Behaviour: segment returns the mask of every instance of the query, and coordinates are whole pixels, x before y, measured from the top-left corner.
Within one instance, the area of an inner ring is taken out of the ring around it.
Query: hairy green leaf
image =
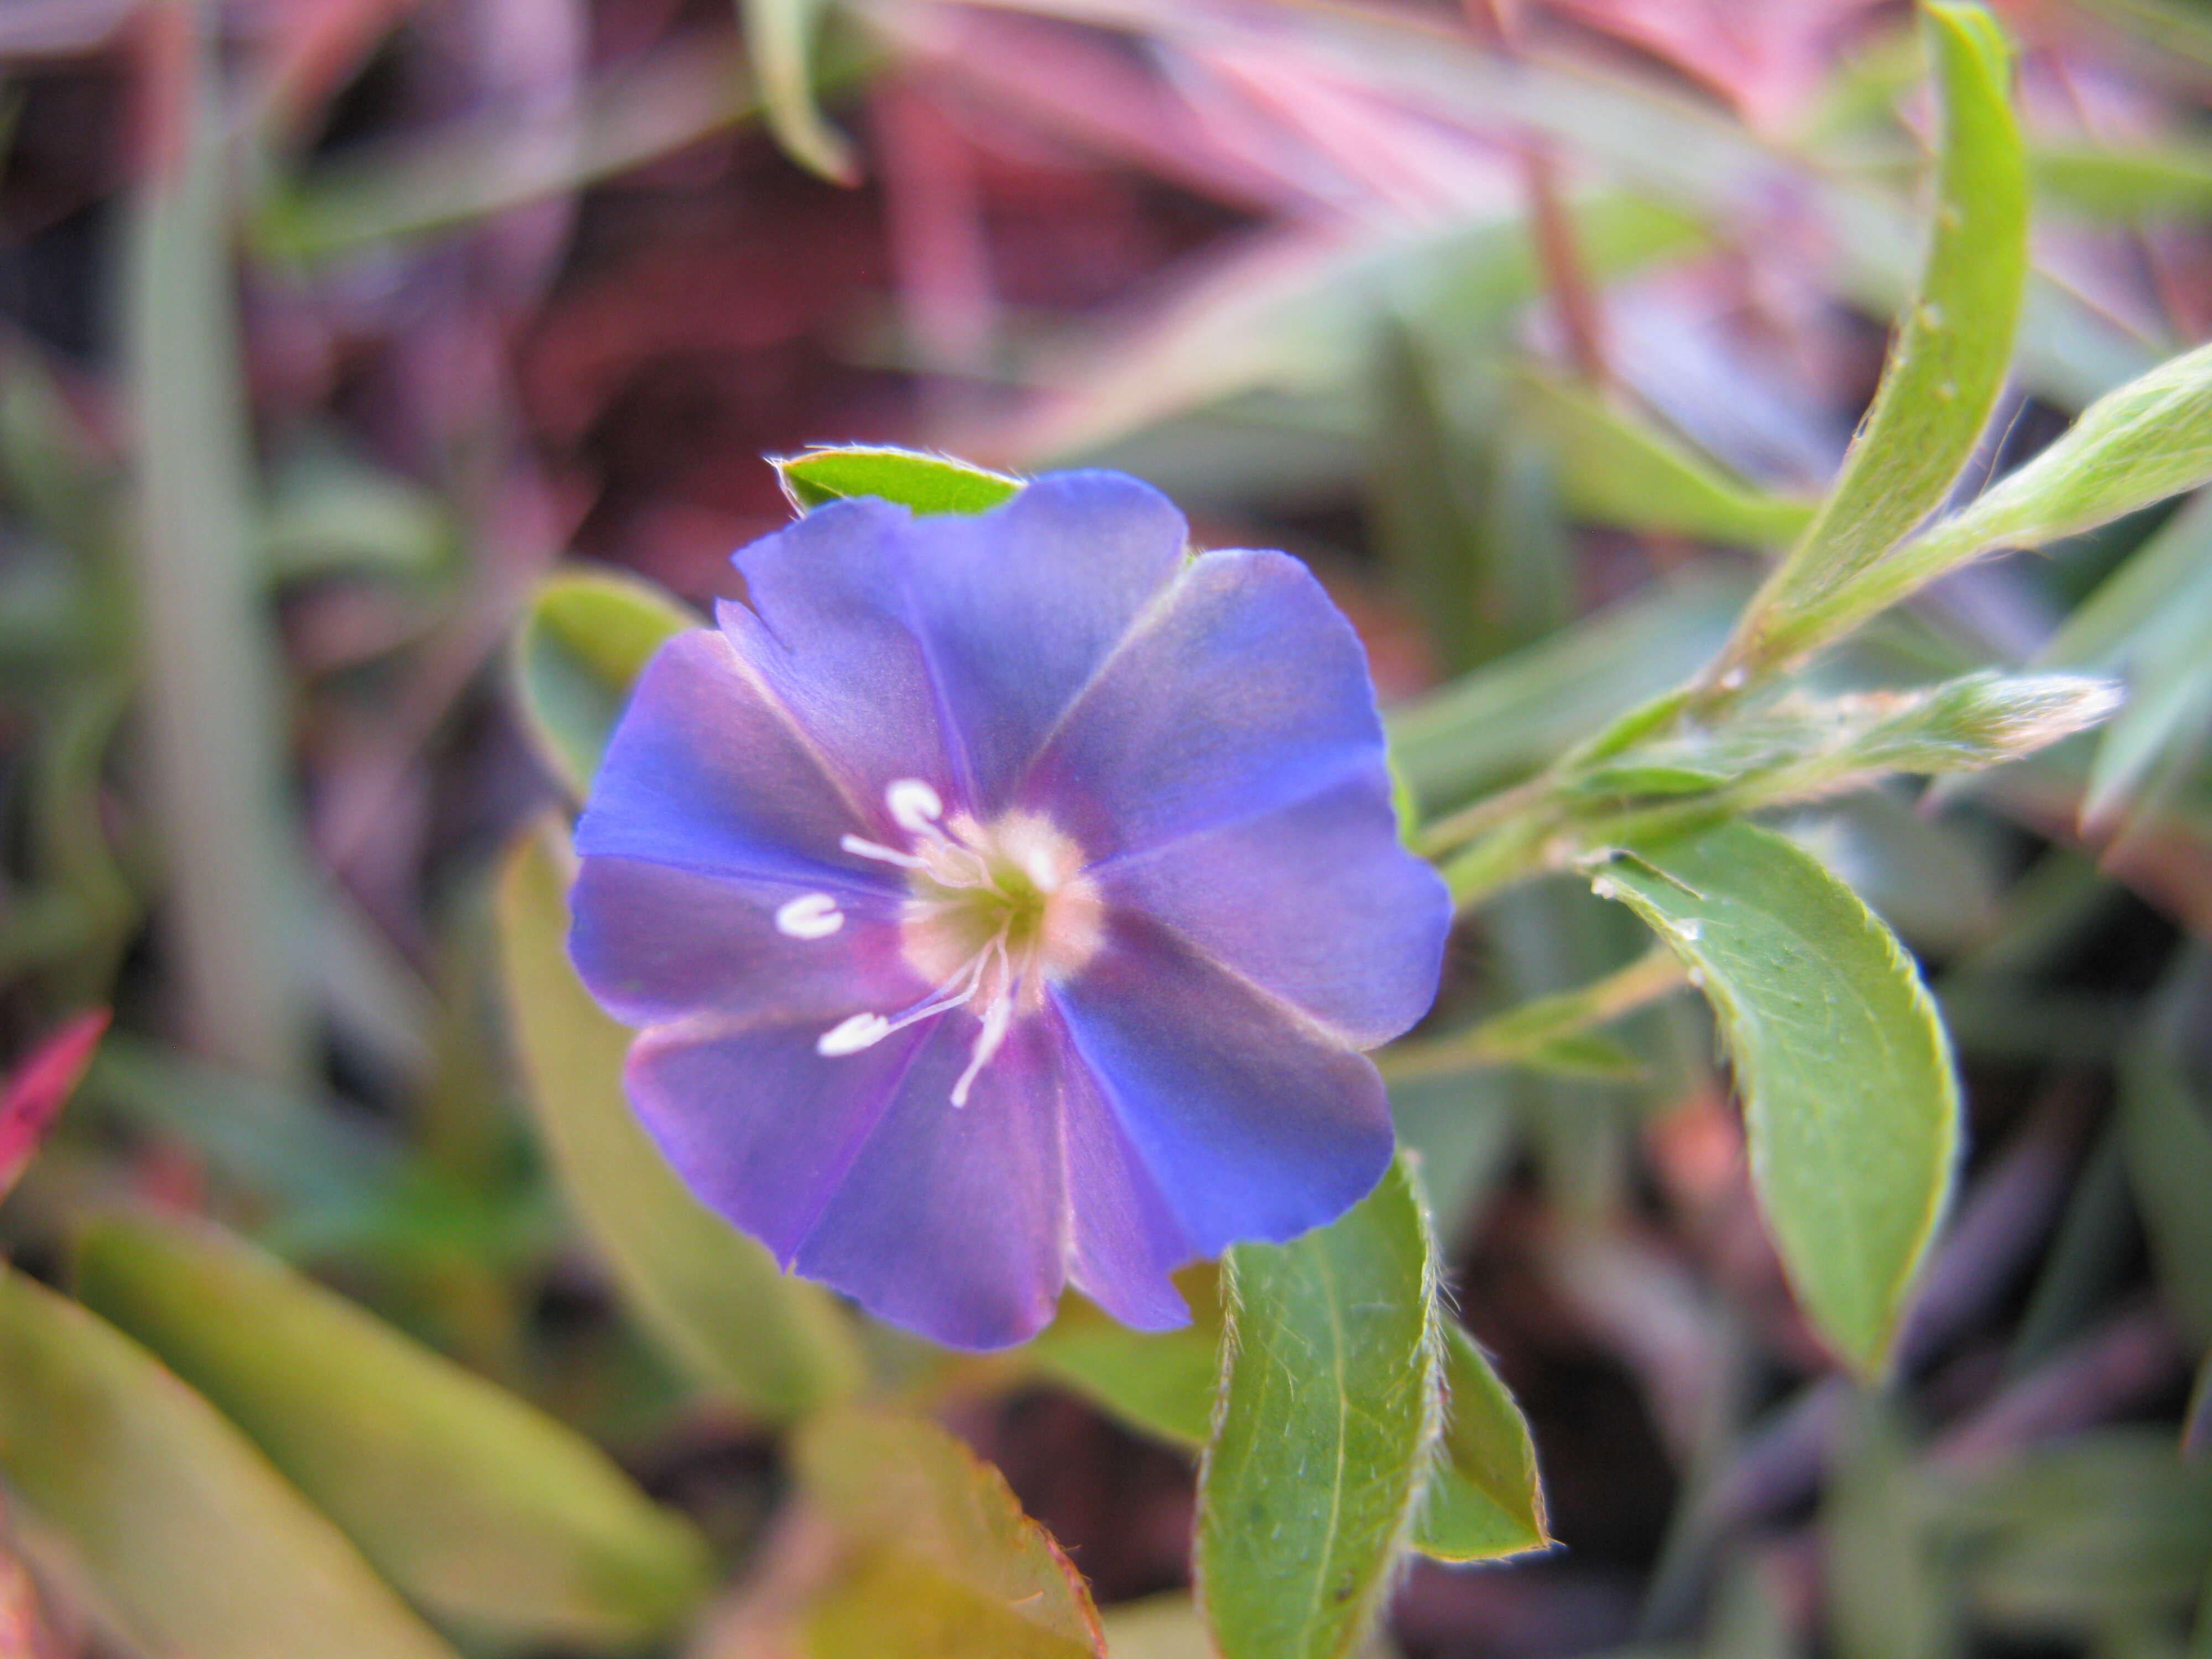
[[[1488,1560],[1544,1548],[1551,1544],[1533,1443],[1521,1412],[1472,1336],[1454,1320],[1443,1318],[1445,1420],[1434,1471],[1425,1496],[1413,1543],[1423,1554],[1449,1561]]]
[[[76,1262],[85,1303],[154,1352],[246,1432],[288,1478],[343,1528],[373,1564],[421,1607],[465,1628],[550,1640],[626,1646],[659,1633],[689,1609],[707,1589],[707,1546],[685,1520],[650,1503],[600,1450],[536,1409],[409,1340],[357,1307],[210,1225],[114,1215],[98,1219],[82,1235]]]
[[[846,1555],[843,1572],[813,1608],[808,1622],[808,1652],[816,1659],[1104,1659],[1105,1647],[1095,1609],[1079,1573],[1042,1528],[1025,1516],[1000,1475],[937,1425],[921,1419],[846,1409],[828,1413],[809,1423],[796,1439],[795,1455],[802,1487],[834,1526]]]
[[[638,674],[661,644],[678,632],[702,625],[698,618],[657,586],[635,577],[608,572],[574,572],[553,576],[540,586],[526,611],[517,634],[514,658],[514,686],[526,728],[551,769],[577,801],[584,799]]]
[[[1410,1530],[1434,1453],[1440,1397],[1431,1241],[1414,1187],[1402,1161],[1393,1165],[1373,1193],[1333,1224],[1284,1245],[1241,1244],[1225,1258],[1224,1365],[1217,1419],[1200,1473],[1195,1563],[1200,1597],[1224,1659],[1333,1659],[1355,1650],[1376,1614]]]
[[[1930,3],[1923,9],[1943,114],[1934,234],[1918,290],[1900,325],[1878,392],[1836,483],[1804,537],[1770,580],[1741,626],[1730,659],[1784,662],[1841,631],[1833,617],[1846,592],[1942,500],[1971,456],[2005,380],[2027,270],[2028,187],[2022,142],[2008,102],[2009,55],[1996,25],[1978,6]]]
[[[816,1285],[783,1275],[768,1251],[703,1207],[664,1161],[629,1110],[621,1079],[631,1033],[603,1013],[578,980],[566,952],[571,860],[564,831],[547,824],[511,850],[499,883],[498,907],[508,1002],[517,1049],[538,1127],[563,1189],[637,1317],[690,1375],[767,1419],[793,1419],[852,1391],[861,1372],[854,1337],[832,1299]]]
[[[830,501],[854,497],[876,497],[908,507],[915,514],[981,513],[1008,500],[1020,489],[1022,481],[944,456],[886,447],[852,447],[816,449],[773,461],[789,500],[803,513]]]
[[[2151,505],[2212,479],[2212,345],[2174,358],[2092,404],[2064,435],[1966,507],[1898,549],[1840,596],[1822,631],[1837,633],[1904,598],[1939,576],[1992,550],[2041,546]]]
[[[1817,859],[1783,836],[1739,821],[1626,848],[1593,881],[1598,892],[1626,901],[1684,961],[1716,1009],[1744,1100],[1753,1181],[1798,1298],[1832,1346],[1861,1373],[1878,1374],[1886,1364],[1907,1293],[1950,1189],[1960,1133],[1957,1088],[1947,1042],[1924,987],[1896,938]]]
[[[0,1270],[0,1470],[29,1512],[58,1534],[99,1595],[146,1651],[247,1659],[454,1659],[454,1656],[373,1572],[332,1522],[308,1505],[228,1421],[137,1345],[86,1310],[18,1273]]]

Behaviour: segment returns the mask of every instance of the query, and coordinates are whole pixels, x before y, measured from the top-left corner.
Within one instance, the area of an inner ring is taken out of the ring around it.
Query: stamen
[[[892,1029],[890,1023],[879,1015],[866,1012],[851,1016],[817,1039],[817,1053],[825,1057],[840,1057],[859,1052],[882,1040]]]
[[[931,785],[921,780],[909,778],[893,781],[885,790],[886,805],[894,820],[908,833],[919,836],[930,836],[944,810],[941,799]]]
[[[782,904],[775,913],[775,923],[779,932],[792,938],[811,940],[824,939],[840,931],[845,919],[831,894],[811,892]]]
[[[840,847],[845,851],[855,855],[889,863],[906,868],[918,870],[926,867],[923,860],[850,834],[841,836]]]
[[[1009,1028],[1012,1010],[1012,998],[1010,988],[990,1003],[982,1018],[981,1029],[972,1048],[969,1062],[951,1092],[951,1104],[956,1108],[964,1107],[973,1084],[1002,1043]]]

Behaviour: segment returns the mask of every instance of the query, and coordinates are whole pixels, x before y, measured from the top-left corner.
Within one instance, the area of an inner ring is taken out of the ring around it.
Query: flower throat
[[[1103,906],[1078,846],[1042,815],[1014,811],[983,825],[965,812],[946,817],[938,792],[922,780],[902,779],[889,784],[884,795],[890,817],[910,839],[905,850],[848,834],[840,842],[844,851],[906,870],[910,890],[900,918],[902,951],[908,963],[935,988],[930,995],[896,1014],[859,1012],[823,1034],[817,1051],[830,1058],[858,1053],[904,1027],[965,1005],[982,1021],[966,1067],[950,1093],[954,1106],[964,1106],[974,1082],[1004,1042],[1014,1016],[1041,1008],[1046,985],[1078,971],[1095,954],[1103,937]],[[830,894],[811,893],[784,904],[775,915],[778,929],[796,939],[823,939],[839,930],[844,919]]]

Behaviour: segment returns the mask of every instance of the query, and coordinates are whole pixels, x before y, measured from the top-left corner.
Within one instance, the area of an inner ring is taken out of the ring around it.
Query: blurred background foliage
[[[867,1560],[809,1613],[811,1652],[871,1653],[870,1597],[988,1596],[1043,1610],[987,1652],[1082,1652],[1080,1592],[972,1462],[908,1423],[821,1415],[790,1445],[775,1426],[885,1376],[992,1462],[1089,1579],[1117,1655],[1202,1653],[1187,1602],[1194,1425],[1160,1365],[1211,1376],[1211,1335],[1131,1379],[1076,1309],[1028,1354],[955,1364],[779,1279],[694,1206],[606,1097],[623,1038],[557,971],[562,849],[535,824],[589,775],[592,732],[684,601],[734,594],[728,551],[788,517],[768,454],[849,440],[932,446],[1006,469],[1120,465],[1175,495],[1206,545],[1285,545],[1313,564],[1366,637],[1409,789],[1431,814],[1516,779],[1703,661],[1837,467],[1918,263],[1930,112],[1910,12],[1876,0],[9,0],[0,6],[0,1040],[12,1077],[0,1138],[83,1080],[1,1215],[1,1653],[40,1655],[787,1653],[833,1524]],[[1407,1658],[1639,1652],[1737,1659],[2212,1655],[2212,1401],[2191,1380],[2211,1338],[2212,514],[2188,501],[1948,578],[1820,670],[1839,690],[2032,664],[2119,675],[2130,701],[2110,729],[1961,785],[1863,793],[1794,827],[1918,952],[1962,1057],[1971,1141],[1962,1186],[1879,1401],[1843,1382],[1793,1306],[1751,1203],[1738,1125],[1702,1014],[1676,1000],[1575,1046],[1396,1080],[1462,1316],[1528,1413],[1559,1548],[1504,1569],[1416,1565],[1396,1590],[1388,1640]],[[2090,399],[2212,332],[2212,10],[2179,0],[2009,0],[2036,195],[2034,259],[2013,381],[1965,493],[2039,450]],[[1601,980],[1644,949],[1628,915],[1549,880],[1482,906],[1456,937],[1438,1025]],[[990,1581],[962,1580],[970,1528],[994,1528]],[[515,689],[559,715],[532,744]]]

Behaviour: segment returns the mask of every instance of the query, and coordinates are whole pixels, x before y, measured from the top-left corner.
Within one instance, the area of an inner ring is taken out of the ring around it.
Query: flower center
[[[907,870],[910,891],[901,915],[901,945],[907,962],[935,988],[931,995],[897,1014],[857,1013],[823,1035],[816,1047],[826,1057],[854,1054],[918,1021],[967,1004],[982,1021],[968,1066],[951,1092],[954,1106],[964,1105],[974,1081],[1003,1042],[1015,1012],[1033,1012],[1041,1006],[1045,985],[1078,971],[1097,950],[1103,933],[1103,905],[1076,844],[1040,814],[1016,811],[983,825],[964,812],[945,817],[941,799],[927,783],[907,778],[890,784],[885,799],[892,818],[911,839],[905,850],[847,835],[844,850]],[[776,914],[777,927],[791,938],[821,939],[840,929],[843,919],[830,896],[811,892],[783,905]]]

